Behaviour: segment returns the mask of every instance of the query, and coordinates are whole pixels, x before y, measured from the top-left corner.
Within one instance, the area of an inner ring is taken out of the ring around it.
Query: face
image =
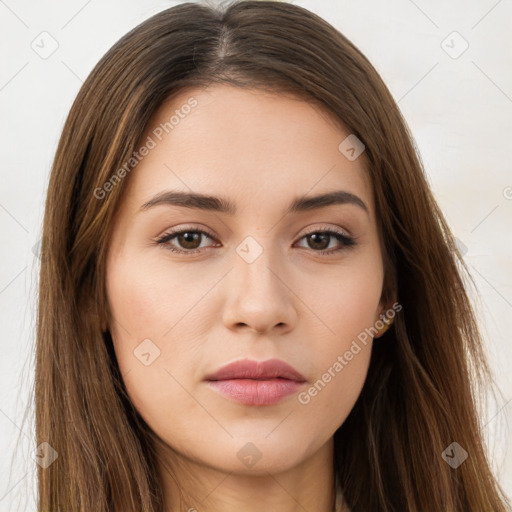
[[[130,172],[110,241],[107,262],[107,293],[111,313],[110,330],[124,382],[133,404],[150,427],[168,446],[191,461],[227,471],[265,474],[294,467],[326,447],[355,404],[366,377],[373,339],[361,335],[379,319],[382,309],[383,264],[370,183],[362,156],[349,159],[339,146],[350,133],[313,105],[291,97],[217,84],[207,89],[188,89],[165,103],[153,116],[141,141],[137,165]],[[254,365],[219,376],[215,381],[208,379],[229,363],[251,359]],[[280,360],[293,368],[296,374],[285,373],[281,364],[257,365],[267,360]],[[218,199],[187,198],[184,194],[200,194]],[[311,199],[329,193],[323,201]]]

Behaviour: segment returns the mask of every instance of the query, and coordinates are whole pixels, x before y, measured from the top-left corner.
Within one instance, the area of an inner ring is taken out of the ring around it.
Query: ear
[[[395,306],[399,303],[395,300],[386,303],[381,309],[379,317],[375,322],[375,326],[378,330],[378,333],[374,337],[375,340],[383,336],[384,333],[390,328],[394,321],[396,315],[396,311],[402,309],[397,309]]]

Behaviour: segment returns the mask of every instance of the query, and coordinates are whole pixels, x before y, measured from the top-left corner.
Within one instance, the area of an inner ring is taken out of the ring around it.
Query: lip
[[[254,360],[244,359],[228,364],[216,372],[207,376],[205,380],[210,387],[227,398],[245,405],[272,405],[282,400],[287,396],[296,392],[306,381],[305,377],[290,365],[278,359],[272,359],[260,362]]]

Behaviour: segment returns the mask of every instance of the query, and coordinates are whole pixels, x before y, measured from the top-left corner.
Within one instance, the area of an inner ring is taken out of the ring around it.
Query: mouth
[[[296,392],[306,381],[303,375],[290,365],[278,359],[272,359],[261,362],[246,359],[233,362],[223,367],[213,374],[208,376],[204,379],[210,387],[228,399],[244,405],[262,406],[276,404],[286,397]]]

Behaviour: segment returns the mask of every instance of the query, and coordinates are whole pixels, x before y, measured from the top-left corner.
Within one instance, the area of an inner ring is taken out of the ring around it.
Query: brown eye
[[[325,233],[314,233],[306,236],[310,247],[314,249],[325,250],[329,245],[330,240],[331,236]]]
[[[176,240],[182,248],[189,249],[196,249],[199,247],[201,239],[202,234],[195,232],[184,232],[176,235]],[[199,241],[199,246],[198,244]]]
[[[349,236],[339,231],[332,229],[320,229],[305,235],[301,240],[306,239],[307,247],[320,254],[327,256],[338,253],[355,245],[355,238]],[[337,240],[340,247],[329,250],[327,250],[333,238]]]
[[[331,229],[321,229],[307,234],[300,239],[306,239],[307,247],[318,254],[327,256],[338,253],[355,245],[355,238],[349,236],[341,232]],[[193,254],[199,252],[204,248],[209,246],[201,246],[201,243],[205,237],[213,241],[214,237],[205,231],[197,229],[186,229],[165,234],[155,241],[173,252],[185,254]],[[337,240],[339,247],[328,249],[333,239]]]
[[[174,252],[191,254],[192,253],[198,252],[202,249],[201,244],[204,238],[213,239],[213,237],[208,233],[202,230],[191,229],[184,230],[168,233],[157,239],[157,243]]]

